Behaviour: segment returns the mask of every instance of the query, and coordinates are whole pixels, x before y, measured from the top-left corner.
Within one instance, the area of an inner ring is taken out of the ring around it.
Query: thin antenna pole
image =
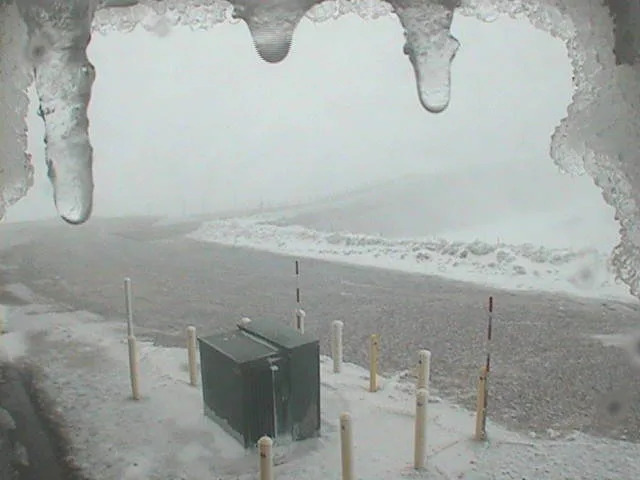
[[[487,335],[487,347],[486,367],[488,373],[490,371],[491,349],[492,332],[493,314],[493,298],[491,295],[489,298],[488,316]]]
[[[296,302],[299,309],[300,306],[300,298],[299,277],[299,262],[297,259],[295,262],[296,286]]]

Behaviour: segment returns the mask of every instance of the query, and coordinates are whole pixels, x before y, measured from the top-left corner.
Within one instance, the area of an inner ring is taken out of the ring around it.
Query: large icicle
[[[54,200],[60,216],[69,223],[77,224],[86,221],[91,214],[93,189],[92,170],[92,148],[89,140],[87,109],[95,76],[94,68],[88,60],[86,50],[90,40],[90,34],[94,11],[93,3],[86,0],[23,0],[17,5],[27,26],[29,37],[26,53],[33,67],[37,91],[40,102],[39,112],[45,123],[46,160],[48,167],[48,173],[54,189]]]
[[[315,4],[318,0],[230,0],[234,8],[233,16],[245,21],[250,31],[256,48],[260,56],[267,62],[275,63],[284,59],[288,53],[291,45],[294,30],[307,11]]]
[[[450,65],[460,44],[450,33],[450,28],[453,17],[453,12],[458,2],[454,0],[388,0],[393,6],[405,31],[406,41],[404,51],[409,57],[414,68],[420,101],[427,110],[436,113],[443,111],[448,106],[450,98]]]

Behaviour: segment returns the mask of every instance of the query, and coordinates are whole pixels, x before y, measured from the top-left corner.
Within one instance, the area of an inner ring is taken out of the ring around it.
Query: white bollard
[[[295,313],[295,328],[302,333],[304,333],[304,322],[306,314],[304,310],[301,309],[297,309]]]
[[[193,387],[197,385],[197,360],[196,327],[190,326],[186,328],[187,334],[188,363],[190,383]]]
[[[131,278],[124,278],[125,303],[127,316],[127,336],[133,336],[133,318],[132,299]]]
[[[378,392],[378,366],[379,348],[380,338],[378,334],[374,334],[370,336],[369,356],[370,358],[370,383],[369,392]]]
[[[417,385],[417,389],[429,389],[430,377],[430,369],[431,353],[427,350],[420,350],[419,353],[418,366],[417,364],[418,369],[417,376],[418,376]]]
[[[333,363],[333,373],[340,373],[342,364],[343,357],[342,336],[343,322],[336,320],[332,322],[332,327],[331,348]]]
[[[424,469],[426,462],[426,425],[427,413],[428,393],[426,389],[422,388],[416,392],[416,406],[415,429],[414,454],[414,469]]]
[[[345,412],[340,415],[341,461],[342,459],[342,480],[353,480],[352,432],[351,419],[350,414]]]
[[[128,338],[129,364],[130,368],[130,376],[131,382],[132,396],[134,400],[140,400],[139,383],[139,365],[138,358],[137,345],[136,340],[134,336],[130,335]]]
[[[272,448],[273,442],[271,438],[267,436],[263,436],[258,441],[260,460],[259,459],[260,480],[273,480],[273,455]]]

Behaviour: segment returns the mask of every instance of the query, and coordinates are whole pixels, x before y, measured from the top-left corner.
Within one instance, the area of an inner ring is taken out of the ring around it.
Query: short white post
[[[304,322],[306,314],[304,310],[302,309],[297,309],[295,313],[295,323],[296,321],[295,328],[298,330],[302,333],[304,333]]]
[[[196,327],[190,326],[186,328],[187,334],[188,363],[190,383],[193,387],[197,385],[197,365],[196,354],[197,350],[196,341]]]
[[[422,388],[417,390],[416,397],[415,435],[414,448],[414,469],[421,469],[425,468],[426,460],[426,423],[427,413],[428,393],[426,389]]]
[[[331,349],[333,361],[333,373],[340,373],[342,364],[343,357],[342,336],[343,322],[336,320],[332,322],[332,326]]]
[[[475,433],[474,438],[478,441],[482,441],[486,439],[486,426],[487,404],[487,398],[488,394],[487,385],[488,370],[485,364],[480,370],[477,388],[477,396],[476,419]]]
[[[370,358],[370,383],[369,392],[377,392],[378,388],[378,373],[377,375],[378,369],[379,343],[379,334],[374,334],[370,336],[369,356]]]
[[[258,441],[260,460],[259,459],[260,480],[273,480],[273,455],[272,448],[273,442],[271,438],[267,436],[263,436]]]
[[[139,367],[137,347],[136,339],[133,335],[129,335],[128,338],[129,365],[130,367],[130,378],[131,382],[132,396],[134,400],[140,400],[139,383]]]
[[[125,302],[127,317],[127,336],[133,336],[133,318],[132,299],[131,278],[125,278],[124,281],[125,298]]]
[[[352,443],[352,433],[351,418],[350,414],[345,412],[340,415],[340,427],[341,449],[342,471],[342,480],[353,480],[353,466]]]
[[[431,353],[427,350],[420,350],[419,353],[418,366],[417,364],[418,369],[417,376],[418,376],[417,385],[417,389],[429,389],[430,375],[430,369]]]

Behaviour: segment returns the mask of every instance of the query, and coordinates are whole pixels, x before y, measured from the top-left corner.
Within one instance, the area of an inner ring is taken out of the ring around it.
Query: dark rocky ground
[[[63,429],[51,415],[54,410],[48,400],[37,390],[34,378],[35,373],[30,367],[13,365],[5,363],[0,365],[0,480],[83,480],[68,460],[67,443],[61,433]]]
[[[367,365],[367,338],[372,332],[381,334],[381,364],[386,373],[411,367],[420,348],[432,350],[432,380],[441,395],[474,409],[476,373],[484,361],[484,340],[487,318],[484,306],[490,294],[496,298],[489,415],[512,428],[545,435],[550,428],[562,434],[576,430],[607,437],[640,441],[640,374],[622,349],[604,346],[591,335],[630,333],[640,328],[638,304],[593,300],[545,293],[501,291],[438,278],[306,259],[301,260],[302,303],[307,312],[306,329],[320,337],[323,351],[327,353],[331,320],[344,320],[345,360]],[[4,284],[21,283],[61,307],[87,310],[111,319],[124,320],[123,277],[133,278],[137,333],[164,345],[182,345],[184,327],[194,324],[201,335],[228,329],[242,316],[292,319],[295,299],[293,258],[244,249],[201,243],[182,238],[196,223],[151,228],[152,219],[105,220],[93,219],[89,224],[73,228],[57,223],[6,225],[0,234],[15,239],[0,251],[1,278]],[[607,408],[613,399],[621,401],[619,410]]]

